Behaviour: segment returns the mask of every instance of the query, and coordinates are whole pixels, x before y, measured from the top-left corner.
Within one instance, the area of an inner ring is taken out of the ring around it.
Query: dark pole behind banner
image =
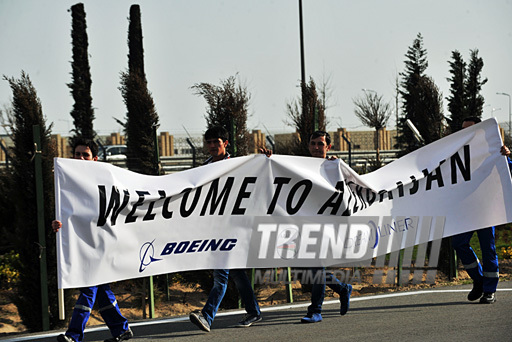
[[[42,325],[43,331],[49,331],[49,317],[48,294],[47,268],[46,253],[46,247],[44,223],[44,196],[43,191],[41,143],[40,132],[40,125],[34,125],[33,128],[34,152],[35,174],[36,189],[37,211],[38,232],[38,236],[40,252],[39,256],[40,262],[41,301]]]
[[[149,306],[149,318],[155,318],[155,308],[154,291],[154,287],[153,276],[148,276]],[[156,175],[160,175],[160,158],[158,138],[157,131],[157,126],[153,124],[154,147],[154,154],[156,170]]]
[[[348,161],[349,167],[352,167],[352,150],[351,143],[345,136],[342,131],[342,137],[346,142],[348,145]]]

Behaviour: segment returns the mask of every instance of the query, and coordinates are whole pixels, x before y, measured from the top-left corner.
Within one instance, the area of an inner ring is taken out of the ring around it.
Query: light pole
[[[423,145],[425,144],[425,142],[421,135],[413,123],[408,119],[406,121],[407,126],[410,128],[413,133],[415,140],[419,143]]]
[[[367,92],[372,92],[376,94],[377,94],[377,92],[371,89],[363,88],[362,87],[362,91]]]
[[[493,113],[496,111],[501,110],[501,108],[492,108],[491,113],[491,117],[493,117]]]
[[[306,110],[305,87],[306,83],[305,62],[304,44],[303,25],[302,1],[303,0],[298,0],[299,10],[299,32],[300,46],[301,68],[301,87],[302,109],[302,115],[305,115]],[[317,125],[317,118],[315,114],[314,121],[314,126],[316,131]]]
[[[500,95],[508,96],[509,100],[509,128],[508,133],[509,137],[511,137],[512,121],[511,103],[511,95],[503,92],[498,92],[495,94]]]
[[[492,106],[489,104],[487,104],[483,106],[482,109],[482,119],[484,116],[485,110],[483,110],[487,107]],[[492,118],[492,115],[491,116]]]

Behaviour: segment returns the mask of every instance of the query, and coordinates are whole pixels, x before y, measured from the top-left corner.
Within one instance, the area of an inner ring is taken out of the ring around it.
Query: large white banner
[[[506,158],[500,155],[501,140],[495,120],[491,119],[458,132],[418,150],[372,173],[359,176],[341,160],[332,161],[315,158],[274,155],[269,158],[263,155],[234,158],[178,173],[164,176],[148,176],[135,173],[104,163],[55,158],[56,218],[64,223],[57,240],[58,254],[59,288],[74,288],[145,276],[199,269],[289,266],[325,266],[377,255],[443,237],[512,221],[512,185]]]

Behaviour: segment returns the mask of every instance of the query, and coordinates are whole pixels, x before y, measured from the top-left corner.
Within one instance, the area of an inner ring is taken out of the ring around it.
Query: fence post
[[[287,299],[288,303],[293,303],[293,297],[291,279],[291,267],[287,267],[286,271],[287,273],[286,289]]]
[[[34,154],[35,170],[36,195],[37,205],[38,234],[40,253],[39,257],[40,259],[40,265],[41,299],[42,325],[43,331],[49,331],[49,316],[48,293],[47,268],[46,255],[46,247],[44,223],[44,197],[43,190],[42,167],[42,157],[40,131],[40,125],[33,125]]]

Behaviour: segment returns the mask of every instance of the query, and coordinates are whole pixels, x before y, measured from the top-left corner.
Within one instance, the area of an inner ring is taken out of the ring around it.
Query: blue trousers
[[[481,264],[469,243],[474,232],[461,233],[452,237],[452,247],[456,250],[457,254],[469,276],[473,279],[474,283],[483,285],[483,291],[489,293],[495,293],[499,279],[499,271],[498,258],[495,245],[495,227],[488,228],[477,230],[478,237],[482,253],[482,262]]]
[[[207,301],[201,312],[211,326],[221,302],[226,292],[228,281],[228,276],[231,275],[243,302],[247,313],[253,315],[260,315],[260,309],[253,291],[248,277],[244,269],[235,269],[231,270],[225,269],[218,269],[213,272],[214,284]]]
[[[321,313],[322,309],[322,305],[324,300],[325,295],[326,283],[335,293],[340,294],[343,289],[347,287],[347,284],[340,282],[333,274],[329,272],[325,273],[325,268],[311,268],[310,270],[312,274],[313,279],[315,280],[312,286],[311,304],[308,308],[308,314]]]
[[[84,337],[84,331],[96,299],[99,306],[99,311],[103,319],[109,328],[113,337],[119,336],[128,329],[128,321],[121,313],[114,294],[107,283],[102,285],[89,287],[80,289],[80,295],[75,305],[69,327],[65,334],[71,337],[76,341],[81,342]]]

